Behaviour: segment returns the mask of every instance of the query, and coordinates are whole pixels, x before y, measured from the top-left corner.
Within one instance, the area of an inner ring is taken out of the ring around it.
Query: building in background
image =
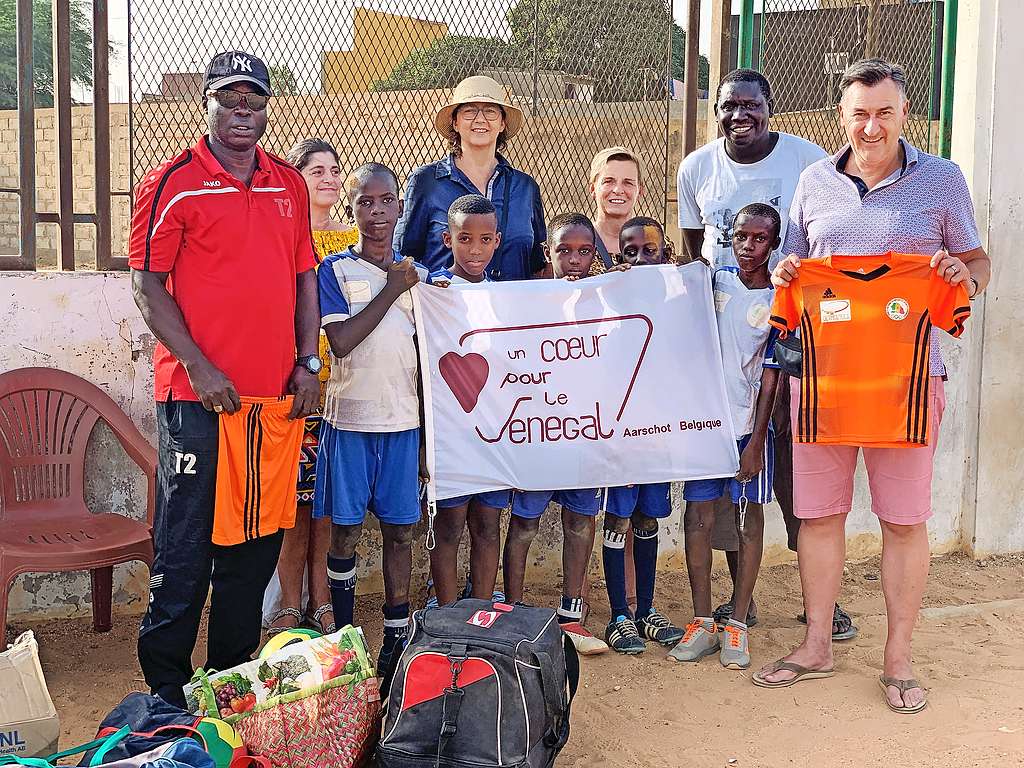
[[[321,56],[321,80],[323,92],[329,94],[357,93],[370,91],[374,82],[392,70],[414,50],[428,47],[433,42],[448,35],[448,24],[360,8],[355,8],[353,42],[351,50],[324,51]]]

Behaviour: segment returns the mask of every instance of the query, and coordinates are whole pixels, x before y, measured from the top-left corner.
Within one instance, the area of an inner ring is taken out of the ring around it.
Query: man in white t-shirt
[[[758,202],[770,204],[778,210],[783,221],[783,242],[789,207],[800,175],[804,168],[826,156],[825,151],[815,144],[797,136],[768,130],[773,107],[770,85],[763,75],[750,69],[739,69],[727,74],[720,84],[714,109],[724,136],[709,143],[689,154],[681,162],[677,176],[679,220],[685,246],[692,258],[701,255],[714,267],[735,266],[732,248],[732,223],[739,209],[750,203]],[[770,267],[780,258],[777,250],[772,256]]]
[[[770,83],[763,75],[751,69],[738,69],[726,75],[719,86],[714,108],[723,136],[684,157],[677,175],[679,219],[684,248],[692,259],[702,255],[713,267],[736,266],[732,245],[732,223],[738,210],[751,203],[766,203],[777,209],[782,220],[781,238],[784,243],[789,210],[800,175],[805,168],[828,155],[821,147],[802,138],[768,129],[773,107]],[[792,513],[791,437],[788,412],[789,392],[788,378],[783,376],[779,382],[778,407],[773,418],[776,454],[775,495],[782,508],[791,549],[795,551],[799,521]],[[719,507],[713,539],[714,548],[726,550],[731,573],[736,574],[738,546],[731,503],[725,498]],[[837,640],[850,639],[857,633],[848,615],[836,606],[833,637]],[[715,610],[715,620],[724,625],[732,615],[732,599]],[[753,600],[749,616],[737,618],[753,627],[757,620]],[[770,258],[771,269],[783,256],[777,248]]]

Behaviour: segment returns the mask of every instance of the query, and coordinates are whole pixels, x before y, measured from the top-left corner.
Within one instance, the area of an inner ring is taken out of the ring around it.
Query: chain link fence
[[[933,152],[938,148],[939,85],[942,43],[943,3],[912,0],[764,0],[764,12],[755,17],[754,59],[756,65],[771,81],[776,103],[775,128],[806,137],[833,152],[846,141],[834,111],[839,99],[839,78],[847,65],[863,58],[880,57],[899,64],[906,68],[911,115],[904,135],[915,145]]]
[[[625,143],[639,154],[645,165],[647,188],[638,212],[664,218],[668,167],[669,86],[673,72],[671,7],[665,0],[618,0],[587,6],[568,0],[482,0],[471,3],[443,0],[355,4],[330,0],[256,0],[242,5],[218,0],[145,0],[130,4],[131,180],[136,183],[149,169],[194,143],[205,131],[201,75],[209,58],[220,50],[245,49],[263,58],[272,72],[274,90],[264,148],[282,156],[295,141],[312,136],[327,139],[338,149],[344,169],[372,160],[390,165],[402,179],[414,168],[443,156],[447,145],[433,130],[433,117],[459,79],[482,73],[499,80],[527,116],[524,129],[510,142],[506,154],[512,164],[534,176],[540,186],[548,215],[570,210],[593,211],[587,187],[590,159],[601,147]]]

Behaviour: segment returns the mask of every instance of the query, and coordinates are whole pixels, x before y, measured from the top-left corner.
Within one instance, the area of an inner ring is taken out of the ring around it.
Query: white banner
[[[461,284],[443,288],[421,285],[413,289],[424,389],[425,423],[431,498],[447,498],[496,489],[547,490],[585,488],[730,476],[738,470],[738,454],[725,391],[709,272],[701,263],[641,268],[572,282],[551,279],[484,284]]]

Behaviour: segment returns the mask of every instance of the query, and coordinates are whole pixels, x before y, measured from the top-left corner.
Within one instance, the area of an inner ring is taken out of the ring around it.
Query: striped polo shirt
[[[965,177],[957,164],[919,150],[901,137],[900,142],[904,151],[904,163],[893,174],[869,190],[865,190],[862,181],[842,172],[852,148],[847,144],[836,155],[816,162],[803,171],[794,194],[783,252],[803,258],[817,258],[838,255],[874,256],[885,252],[930,255],[943,248],[954,254],[961,254],[982,246]],[[930,375],[945,375],[945,369],[938,343],[937,334],[933,334],[930,351]]]

